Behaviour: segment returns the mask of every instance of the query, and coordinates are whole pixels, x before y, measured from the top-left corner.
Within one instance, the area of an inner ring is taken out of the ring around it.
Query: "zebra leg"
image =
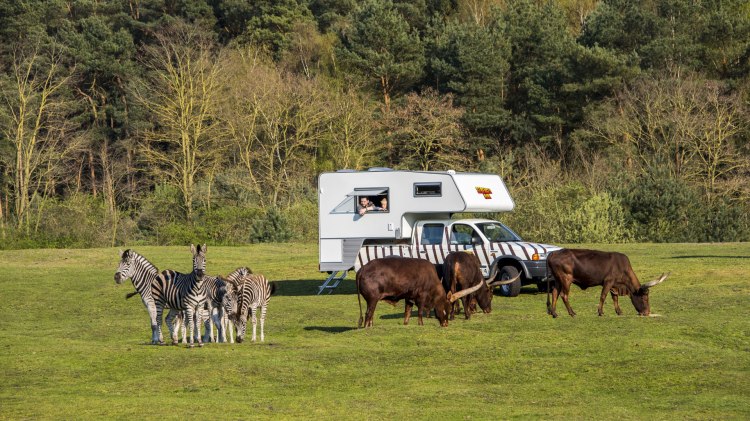
[[[192,348],[194,345],[194,329],[195,313],[193,308],[188,307],[185,312],[188,326],[189,347]]]
[[[202,324],[204,333],[203,336],[203,342],[213,342],[213,328],[211,324],[211,315],[207,315],[204,313],[203,323]]]
[[[159,344],[163,342],[161,338],[160,324],[161,320],[161,313],[157,314],[157,310],[156,305],[152,302],[147,304],[144,299],[144,305],[146,306],[151,322],[152,335],[151,340],[151,344]]]
[[[264,342],[264,324],[267,308],[264,304],[261,308],[260,325],[260,336],[261,342]]]
[[[158,342],[151,342],[153,343],[157,343],[163,346],[164,342],[162,332],[162,319],[164,307],[158,303],[156,306],[156,322],[158,338]],[[170,328],[171,330],[171,326],[167,326]]]
[[[228,333],[229,337],[229,343],[234,343],[234,323],[231,321],[226,313],[225,312],[222,319],[222,323],[225,334]]]
[[[179,320],[175,321],[175,318],[180,319],[180,316],[176,310],[170,309],[166,317],[166,323],[170,331],[170,336],[172,340],[172,344],[177,346],[178,340],[178,336],[177,338],[178,333],[175,324],[180,322]]]
[[[217,330],[216,342],[226,342],[226,337],[225,333],[224,326],[222,325],[223,311],[221,307],[217,308],[214,308],[211,314],[212,328],[211,335],[213,341],[213,325],[215,325]]]
[[[252,337],[252,341],[255,342],[256,340],[256,332],[257,322],[256,318],[257,308],[256,308],[251,309],[252,324],[253,328]]]

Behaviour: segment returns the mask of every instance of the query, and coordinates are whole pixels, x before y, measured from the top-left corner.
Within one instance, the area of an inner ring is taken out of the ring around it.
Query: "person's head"
[[[387,197],[383,197],[380,201],[381,208],[386,209],[387,209],[388,203]]]
[[[368,206],[370,201],[369,200],[366,196],[361,196],[360,199],[360,204],[363,208],[364,207]]]

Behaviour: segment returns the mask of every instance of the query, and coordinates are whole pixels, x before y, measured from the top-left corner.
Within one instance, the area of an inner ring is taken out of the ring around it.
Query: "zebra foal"
[[[222,304],[229,317],[233,320],[237,328],[237,342],[240,343],[244,340],[248,316],[252,317],[253,332],[252,335],[252,341],[256,341],[256,314],[259,307],[261,311],[260,320],[261,327],[260,340],[264,342],[264,323],[267,310],[267,306],[271,296],[275,291],[276,286],[275,283],[269,283],[263,275],[257,274],[250,274],[240,279],[237,283],[227,282],[227,292],[224,296]]]

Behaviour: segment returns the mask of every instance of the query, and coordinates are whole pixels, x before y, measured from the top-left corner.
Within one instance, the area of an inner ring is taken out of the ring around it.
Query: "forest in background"
[[[500,174],[516,202],[516,211],[495,216],[529,240],[549,242],[699,242],[750,241],[750,3],[744,0],[337,0],[0,0],[0,248],[63,247],[99,247],[129,244],[185,244],[196,241],[227,245],[317,238],[317,175],[324,171],[386,167],[395,169],[477,171]]]

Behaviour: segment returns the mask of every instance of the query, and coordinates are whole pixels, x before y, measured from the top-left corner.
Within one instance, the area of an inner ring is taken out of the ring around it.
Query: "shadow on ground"
[[[314,280],[304,279],[306,280],[282,280],[276,281],[276,291],[274,295],[283,296],[309,296],[318,295],[319,288],[325,281],[324,279]],[[334,289],[329,289],[323,292],[319,295],[356,295],[356,286],[353,280],[344,280]]]
[[[342,333],[354,330],[357,330],[357,327],[344,327],[336,326],[332,327],[328,326],[310,326],[303,329],[309,331],[319,331],[334,334]]]

